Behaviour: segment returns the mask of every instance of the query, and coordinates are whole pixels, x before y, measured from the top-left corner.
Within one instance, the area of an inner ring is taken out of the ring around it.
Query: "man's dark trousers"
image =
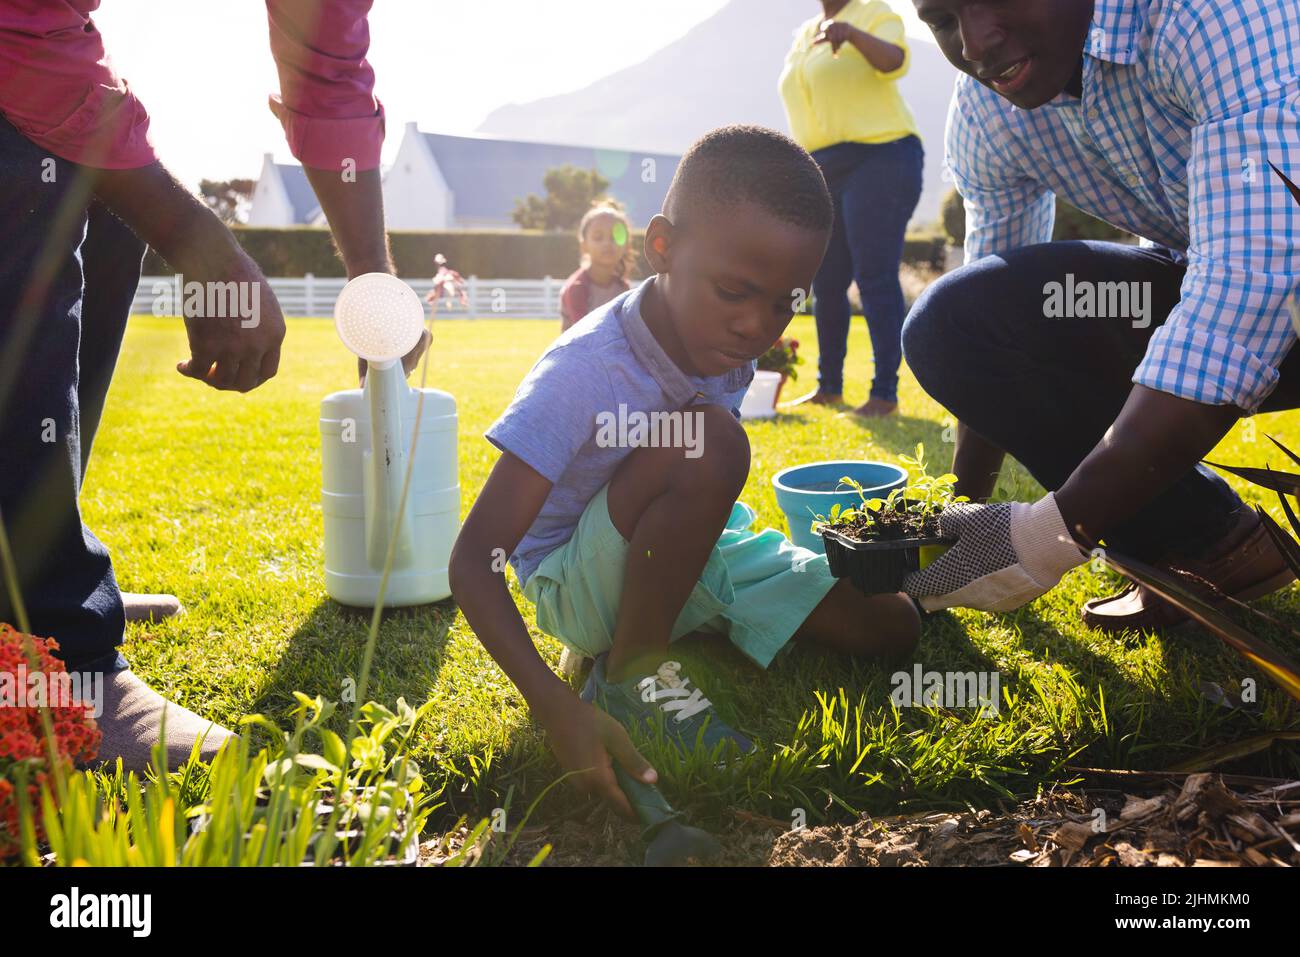
[[[1058,490],[1114,422],[1132,389],[1132,377],[1153,334],[1178,302],[1185,269],[1185,257],[1171,250],[1092,241],[1064,241],[1030,246],[999,256],[986,256],[940,278],[916,301],[902,331],[906,360],[923,388],[976,433],[1018,459],[1045,489]],[[1199,557],[1229,532],[1242,502],[1222,479],[1203,464],[1185,474],[1128,522],[1105,537],[1108,545],[1144,560]],[[1049,283],[1067,284],[1067,275],[1077,290],[1084,283],[1147,283],[1148,322],[1132,314],[1116,317],[1048,318],[1045,307]],[[1260,411],[1300,407],[1300,357],[1293,351],[1279,368],[1280,382]]]
[[[69,670],[109,670],[125,665],[118,653],[124,627],[122,600],[107,549],[81,521],[78,496],[140,274],[144,244],[108,211],[94,203],[82,168],[46,153],[0,119],[0,375],[0,506],[17,568],[21,596],[34,634],[56,639]],[[7,588],[0,588],[0,620],[17,626],[17,616]]]

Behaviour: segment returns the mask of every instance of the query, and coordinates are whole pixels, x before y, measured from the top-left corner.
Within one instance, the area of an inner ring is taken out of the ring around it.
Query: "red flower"
[[[42,709],[49,713],[54,732],[56,761],[64,773],[70,772],[76,762],[88,762],[97,752],[101,735],[87,705],[62,700],[63,681],[55,676],[67,673],[64,664],[52,654],[59,647],[53,639],[22,635],[5,623],[0,623],[0,859],[16,854],[20,847],[18,836],[18,802],[14,792],[20,766],[27,768],[27,792],[30,805],[37,816],[37,838],[41,838],[39,815],[40,786],[47,779],[49,756],[42,719]],[[44,683],[46,708],[29,705],[25,698],[34,680]]]

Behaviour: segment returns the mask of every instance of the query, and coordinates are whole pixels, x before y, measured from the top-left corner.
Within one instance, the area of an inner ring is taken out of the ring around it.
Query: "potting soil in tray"
[[[902,588],[902,582],[908,573],[919,570],[921,566],[921,549],[928,546],[946,546],[955,543],[955,538],[932,535],[910,537],[896,524],[890,531],[897,537],[883,537],[865,541],[856,540],[838,529],[824,528],[821,532],[826,548],[829,570],[834,577],[847,578],[866,595],[899,592]]]

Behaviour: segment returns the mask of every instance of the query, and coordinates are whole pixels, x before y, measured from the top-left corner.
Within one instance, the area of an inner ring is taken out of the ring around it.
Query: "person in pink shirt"
[[[286,325],[265,276],[216,216],[173,178],[150,145],[147,109],[111,67],[92,16],[100,0],[0,0],[0,291],[0,513],[9,536],[31,632],[56,638],[69,672],[104,673],[100,758],[141,769],[159,738],[165,708],[167,759],[175,766],[201,738],[201,755],[210,758],[231,733],[165,699],[133,675],[120,653],[126,613],[107,549],[81,521],[77,498],[138,279],[145,245],[151,246],[188,282],[235,284],[242,312],[184,316],[190,354],[177,363],[177,371],[216,390],[249,392],[276,374]],[[385,235],[378,166],[385,123],[367,56],[369,0],[266,0],[272,51],[281,89],[269,102],[321,203],[348,275],[393,270]],[[7,589],[0,588],[0,621],[19,622]],[[405,359],[408,372],[427,345],[427,338]]]
[[[635,265],[635,256],[632,252],[630,223],[622,210],[606,203],[597,202],[585,213],[578,226],[578,238],[582,262],[578,270],[569,276],[561,290],[562,333],[588,314],[632,287],[627,277]]]

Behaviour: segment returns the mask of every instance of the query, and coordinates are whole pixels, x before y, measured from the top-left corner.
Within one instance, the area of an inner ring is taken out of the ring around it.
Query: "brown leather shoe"
[[[1244,506],[1236,525],[1205,558],[1194,560],[1169,560],[1156,563],[1159,568],[1184,570],[1214,585],[1219,592],[1241,601],[1248,601],[1271,593],[1291,583],[1295,577],[1254,510]],[[1087,601],[1081,611],[1085,624],[1108,634],[1129,630],[1146,631],[1175,627],[1190,621],[1185,614],[1144,587],[1134,583],[1115,596]]]
[[[105,673],[98,700],[96,720],[102,735],[99,750],[93,764],[111,764],[121,757],[125,770],[142,773],[151,766],[153,746],[165,735],[165,751],[168,770],[176,770],[186,762],[197,740],[199,759],[212,762],[221,746],[236,737],[233,732],[165,698],[128,670]]]

